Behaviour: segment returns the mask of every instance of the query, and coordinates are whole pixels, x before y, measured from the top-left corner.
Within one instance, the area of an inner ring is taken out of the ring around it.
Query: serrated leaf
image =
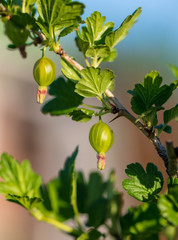
[[[54,98],[46,103],[43,107],[42,110],[42,112],[46,114],[48,113],[51,115],[66,115],[73,111],[74,110],[82,103],[83,99],[84,98],[78,95],[78,94],[74,92],[75,88],[75,84],[69,80],[65,80],[64,78],[60,77],[54,81],[50,86],[49,90],[49,94],[53,96]]]
[[[85,52],[86,57],[88,57],[95,58],[93,57],[101,58],[105,58],[109,56],[110,55],[110,51],[109,47],[102,45],[96,45],[98,46],[94,46],[87,49],[86,54]]]
[[[46,38],[50,38],[50,36],[47,29],[44,27],[46,26],[39,22],[36,22],[37,24],[40,28],[42,33],[44,34]]]
[[[21,197],[26,196],[30,198],[38,197],[39,196],[38,192],[39,188],[41,185],[41,177],[35,173],[34,173],[28,160],[23,160],[21,164],[20,164],[13,158],[9,155],[5,153],[4,152],[1,156],[0,169],[0,176],[3,180],[3,182],[0,182],[0,192],[3,194],[8,195],[8,194],[20,196]]]
[[[119,28],[114,31],[110,32],[106,37],[105,41],[106,45],[112,48],[115,46],[124,39],[127,35],[129,30],[130,30],[137,20],[141,13],[141,8],[139,7],[133,14],[128,16],[124,21]]]
[[[76,70],[73,66],[63,59],[61,59],[61,64],[63,67],[61,70],[65,77],[75,82],[75,83],[79,81],[81,79],[80,72]]]
[[[77,2],[73,2],[65,0],[55,0],[57,1],[49,0],[37,0],[37,6],[38,12],[40,16],[44,23],[46,23],[49,27],[53,26],[54,31],[56,35],[60,35],[59,37],[67,35],[69,33],[75,29],[74,25],[79,23],[81,20],[80,16],[83,12],[84,6],[84,4]]]
[[[92,110],[87,109],[83,108],[79,108],[75,110],[70,113],[69,114],[70,117],[72,117],[72,120],[79,122],[89,122],[87,121],[91,120],[92,116],[94,115],[94,111]]]
[[[60,170],[59,175],[58,177],[52,180],[45,186],[41,189],[41,195],[44,200],[42,208],[43,208],[42,211],[47,211],[50,213],[47,215],[52,215],[53,217],[54,218],[59,220],[60,221],[64,221],[70,218],[73,218],[74,214],[73,208],[71,203],[71,199],[73,192],[73,180],[74,180],[73,176],[75,168],[75,160],[78,153],[78,147],[77,147],[71,156],[67,158],[63,170]]]
[[[77,37],[75,38],[76,46],[77,46],[79,51],[81,51],[85,56],[85,53],[87,50],[89,46],[89,43],[85,41],[82,40],[78,35],[78,30],[77,32]]]
[[[103,61],[112,62],[116,59],[117,55],[117,50],[114,48],[112,48],[109,56],[103,59]]]
[[[60,33],[60,37],[63,37],[69,34],[78,28],[79,24],[74,24],[68,27],[65,27]]]
[[[85,233],[81,234],[80,237],[77,238],[77,240],[98,240],[102,235],[100,232],[95,229],[90,229]]]
[[[136,240],[140,240],[147,239],[145,240],[157,239],[156,236],[162,229],[166,224],[165,220],[161,218],[159,210],[156,204],[152,203],[144,203],[144,205],[140,205],[136,208],[130,208],[127,214],[124,215],[121,219],[121,227],[123,232],[123,236],[131,237],[128,239]]]
[[[94,45],[95,42],[101,41],[101,39],[105,37],[113,28],[114,27],[114,23],[113,22],[109,22],[105,24],[104,23],[106,18],[105,16],[101,16],[101,13],[96,11],[93,13],[92,13],[90,17],[87,17],[86,22],[86,27],[82,27],[81,33],[79,30],[78,32],[78,36],[84,41],[89,42],[90,47]]]
[[[161,195],[158,200],[158,206],[161,212],[161,213],[168,221],[176,226],[178,226],[178,199],[175,199],[173,195],[167,194],[169,195]]]
[[[19,204],[29,210],[31,210],[33,208],[38,206],[38,204],[42,202],[42,199],[37,197],[31,198],[30,198],[27,196],[19,196],[10,194],[9,193],[6,197],[7,200],[15,203]]]
[[[111,70],[107,69],[106,69],[102,71],[101,70],[100,68],[89,67],[87,68],[82,70],[80,73],[82,77],[82,79],[76,84],[76,88],[75,92],[76,92],[80,95],[86,97],[102,97],[102,94],[108,89],[112,91],[114,87],[114,78],[115,78],[114,74]]]
[[[74,1],[69,3],[65,3],[65,0],[64,1],[60,0],[56,0],[53,7],[53,11],[52,11],[50,23],[53,25],[60,25],[61,23],[64,24],[63,22],[69,21],[71,22],[70,25],[69,24],[69,23],[66,25],[70,26],[71,25],[80,21],[80,20],[79,16],[83,14],[84,4],[83,4],[79,2]]]
[[[166,125],[172,120],[178,118],[178,103],[176,106],[170,109],[165,111],[164,114],[164,122]]]
[[[126,190],[128,194],[140,201],[146,202],[152,200],[161,190],[163,186],[163,178],[162,174],[153,163],[148,163],[146,169],[146,173],[142,166],[138,163],[133,163],[129,165],[128,165],[126,170],[125,171],[128,177],[132,178],[123,180],[122,184],[124,189]]]
[[[128,91],[132,96],[133,94],[132,100],[131,98],[132,109],[135,113],[140,115],[150,110],[155,107],[160,107],[169,99],[172,94],[174,87],[172,84],[169,86],[165,84],[166,85],[161,86],[162,80],[158,72],[154,71],[151,72],[145,76],[144,82],[141,84],[136,84],[134,90],[132,91]]]

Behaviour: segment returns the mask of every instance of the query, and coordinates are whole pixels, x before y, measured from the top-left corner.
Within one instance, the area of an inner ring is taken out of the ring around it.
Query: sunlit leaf
[[[128,16],[124,21],[119,28],[114,31],[110,32],[106,37],[105,41],[106,45],[112,48],[115,46],[124,39],[127,35],[129,30],[130,30],[137,20],[141,13],[141,8],[139,7],[133,14]]]
[[[133,163],[129,165],[128,165],[126,171],[125,169],[126,174],[132,179],[124,179],[122,183],[124,189],[127,190],[127,193],[138,200],[141,201],[145,202],[154,199],[155,195],[157,195],[161,190],[163,186],[163,178],[162,174],[153,163],[148,163],[145,171],[142,166],[138,163]]]
[[[98,96],[101,97],[104,92],[107,90],[105,89],[113,90],[114,86],[114,78],[115,78],[114,74],[111,70],[107,69],[106,69],[102,71],[101,70],[100,68],[89,67],[85,69],[84,69],[80,72],[82,77],[82,79],[76,84],[76,88],[75,92],[76,92],[82,96],[87,97],[94,97]]]
[[[92,116],[94,115],[94,111],[92,110],[87,109],[83,108],[79,108],[77,109],[72,111],[69,115],[71,118],[72,116],[72,120],[79,122],[89,122],[87,121],[91,120]]]

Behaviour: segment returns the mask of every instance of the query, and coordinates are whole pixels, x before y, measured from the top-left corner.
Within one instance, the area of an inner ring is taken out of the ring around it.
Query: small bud
[[[100,170],[104,170],[106,162],[106,158],[104,153],[99,153],[101,154],[97,154],[97,168]]]
[[[47,87],[45,86],[39,86],[37,92],[37,103],[38,103],[42,104],[44,100],[47,93]]]

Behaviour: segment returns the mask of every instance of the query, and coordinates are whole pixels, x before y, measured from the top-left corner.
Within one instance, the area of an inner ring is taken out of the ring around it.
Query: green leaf
[[[88,216],[89,218],[87,224],[89,226],[93,226],[97,228],[98,227],[104,223],[108,217],[109,206],[109,202],[108,199],[104,198],[101,198],[91,204],[89,207],[88,212]]]
[[[27,40],[29,35],[29,31],[25,28],[18,25],[13,22],[13,19],[10,20],[5,23],[5,33],[14,45],[17,47],[23,46]]]
[[[122,184],[124,189],[126,190],[128,194],[140,201],[146,202],[151,200],[155,198],[155,194],[156,196],[161,190],[163,186],[163,178],[162,174],[153,163],[148,163],[146,169],[146,173],[142,166],[138,163],[133,163],[129,165],[128,165],[126,171],[125,169],[126,174],[132,179],[127,179],[123,180]]]
[[[178,103],[176,106],[170,109],[165,111],[164,114],[164,122],[166,125],[172,120],[178,118]]]
[[[89,47],[89,43],[85,41],[82,40],[78,35],[78,30],[77,33],[77,37],[75,39],[76,46],[77,46],[79,51],[80,51],[85,55],[86,52]]]
[[[102,45],[96,45],[98,46],[94,46],[87,49],[86,54],[85,52],[86,57],[90,57],[95,58],[93,57],[101,58],[105,58],[109,56],[110,55],[110,51],[109,47]]]
[[[50,181],[48,184],[41,189],[41,195],[44,200],[42,208],[43,208],[42,211],[48,211],[51,216],[56,219],[60,221],[64,221],[70,218],[74,218],[74,213],[73,208],[71,203],[71,199],[73,192],[73,185],[75,165],[75,160],[77,156],[78,152],[78,147],[77,147],[71,156],[67,158],[64,167],[64,169],[59,172],[59,176]]]
[[[75,24],[73,25],[72,25],[63,29],[60,34],[60,37],[63,37],[69,34],[78,28],[79,24]]]
[[[8,48],[12,50],[15,49],[17,49],[17,47],[13,44],[8,44]]]
[[[101,98],[103,93],[108,89],[112,91],[114,87],[114,78],[115,78],[114,74],[111,70],[107,69],[106,69],[102,71],[101,70],[100,68],[89,67],[87,68],[82,70],[80,73],[82,77],[82,79],[76,84],[76,88],[75,92],[76,92],[80,95],[86,97],[97,97],[97,96]]]
[[[109,56],[103,59],[103,61],[112,62],[116,59],[117,55],[117,52],[115,48],[112,48]]]
[[[63,24],[68,21],[72,22],[69,24],[69,22],[66,26],[66,27],[78,22],[80,21],[80,15],[84,14],[83,13],[84,8],[84,4],[83,4],[79,2],[73,1],[75,2],[65,3],[67,1],[63,0],[56,0],[54,4],[53,9],[51,16],[51,21],[49,22],[53,25],[58,25]]]
[[[85,233],[83,233],[79,238],[78,236],[77,240],[98,240],[102,235],[100,232],[95,229],[90,229]]]
[[[96,172],[92,172],[89,176],[88,183],[84,178],[83,174],[80,171],[77,176],[77,200],[79,212],[83,214],[88,214],[87,226],[91,226],[96,228],[105,223],[108,219],[112,218],[114,228],[118,223],[118,218],[122,204],[121,203],[121,195],[114,188],[114,179],[115,177],[113,171],[109,176],[108,180],[104,182],[100,173]]]
[[[177,80],[178,78],[178,67],[172,64],[169,65],[173,73]]]
[[[170,134],[171,132],[172,134],[172,127],[168,125],[165,126],[165,124],[161,124],[155,127],[157,129],[159,136],[162,131],[163,131]]]
[[[170,86],[166,85],[160,86],[162,82],[162,79],[157,71],[153,71],[151,72],[145,76],[144,82],[141,84],[136,84],[134,90],[132,91],[128,91],[132,96],[133,94],[132,100],[131,98],[132,109],[135,113],[140,115],[148,111],[148,112],[156,107],[159,111],[161,109],[160,107],[169,99],[172,94],[174,87],[172,84]]]
[[[69,80],[65,80],[64,78],[60,77],[56,80],[50,85],[49,92],[50,95],[54,96],[54,98],[46,103],[43,107],[42,110],[42,112],[46,114],[48,113],[51,115],[64,115],[68,114],[74,110],[82,103],[83,99],[84,98],[78,95],[78,94],[74,92],[75,86],[75,84]]]
[[[102,176],[99,174],[94,172],[90,174],[87,188],[88,192],[88,196],[86,201],[87,207],[86,211],[88,214],[88,220],[87,225],[90,226],[98,227],[104,223],[108,217],[108,212],[109,202],[107,198],[105,196],[105,186],[102,180]]]
[[[79,122],[89,122],[87,121],[91,120],[92,116],[94,115],[94,111],[92,110],[87,109],[83,108],[79,108],[75,110],[74,110],[70,113],[69,114],[70,117],[72,117],[72,120]]]
[[[45,23],[49,26],[48,32],[50,32],[50,28],[53,27],[54,33],[57,35],[61,35],[58,37],[64,36],[68,34],[75,29],[76,24],[77,24],[82,21],[81,20],[80,15],[83,14],[84,4],[77,2],[73,2],[65,0],[55,0],[57,1],[49,0],[37,0],[37,6],[38,12],[40,16],[44,23]]]
[[[64,76],[69,79],[76,83],[77,82],[81,79],[80,72],[76,70],[73,66],[63,59],[61,59],[61,64],[63,67],[61,70]]]
[[[176,199],[173,195],[167,194],[169,195],[161,195],[158,200],[158,206],[161,212],[161,213],[168,221],[176,226],[178,226],[178,199]]]
[[[87,209],[87,203],[86,199],[88,198],[88,192],[87,185],[86,181],[82,172],[77,172],[77,202],[78,208],[80,213],[86,213]]]
[[[105,24],[104,23],[106,18],[105,16],[101,16],[101,13],[96,11],[93,13],[92,13],[90,17],[87,17],[86,22],[86,27],[82,27],[81,33],[80,31],[78,31],[78,35],[80,38],[81,39],[86,42],[89,42],[90,47],[94,45],[95,42],[101,42],[102,38],[106,38],[104,37],[113,29],[114,25],[114,23],[113,22],[109,22]]]
[[[141,8],[139,7],[133,14],[128,16],[124,21],[119,28],[114,31],[110,32],[106,37],[105,41],[106,45],[112,48],[115,46],[124,39],[127,35],[129,30],[130,30],[137,20],[141,13]]]
[[[19,204],[29,210],[30,210],[35,207],[38,207],[38,204],[42,202],[42,199],[37,197],[31,198],[30,198],[27,196],[25,196],[21,197],[23,196],[12,195],[10,194],[6,196],[6,199],[9,201]]]
[[[34,173],[28,160],[23,160],[21,164],[20,164],[13,158],[9,155],[5,153],[4,152],[1,156],[0,169],[0,176],[3,180],[3,182],[0,182],[0,193],[6,195],[6,199],[13,200],[17,202],[26,207],[30,207],[34,202],[42,201],[38,199],[40,195],[39,194],[39,189],[41,185],[41,177],[38,175]]]
[[[171,196],[172,194],[178,203],[178,178],[176,177],[169,177],[167,183],[168,181],[168,192]]]
[[[130,208],[127,214],[124,215],[121,219],[121,228],[124,236],[130,239],[135,240],[151,240],[158,239],[156,236],[163,228],[166,224],[166,221],[162,218],[161,218],[159,210],[156,204],[152,203],[144,203],[144,205],[140,205],[136,208]]]
[[[28,6],[32,5],[37,1],[35,0],[27,0],[26,5]]]
[[[50,37],[50,36],[47,29],[46,29],[45,25],[44,25],[38,21],[36,22],[39,27],[40,27],[41,31],[45,36],[48,40]]]

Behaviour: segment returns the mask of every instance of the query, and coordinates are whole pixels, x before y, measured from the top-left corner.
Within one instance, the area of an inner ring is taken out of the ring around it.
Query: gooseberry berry
[[[91,145],[97,153],[97,166],[99,170],[104,170],[106,161],[105,154],[111,147],[113,143],[114,139],[114,135],[112,129],[106,124],[101,121],[99,121],[99,122],[93,125],[90,130],[89,135],[89,141]]]
[[[35,65],[34,63],[33,74],[34,78],[37,83],[38,83],[39,87],[37,93],[37,102],[39,103],[43,103],[45,97],[47,92],[47,86],[49,86],[54,80],[56,76],[56,69],[55,65],[52,60],[44,56],[43,57],[36,61]]]

